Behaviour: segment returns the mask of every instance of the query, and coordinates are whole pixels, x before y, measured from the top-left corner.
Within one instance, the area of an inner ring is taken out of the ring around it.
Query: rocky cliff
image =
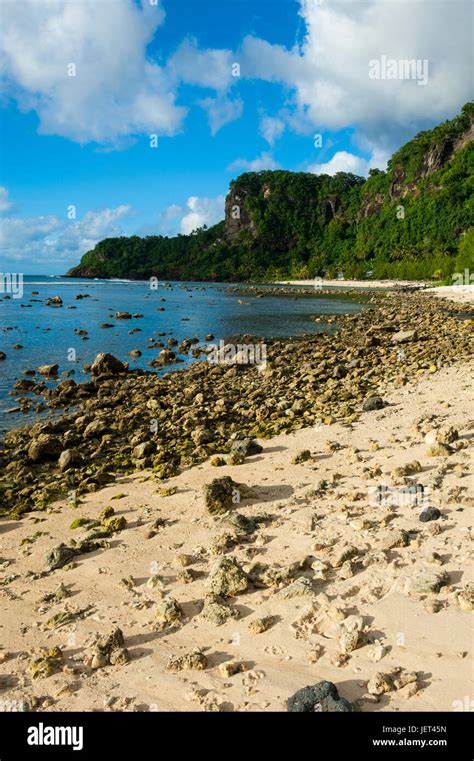
[[[212,228],[201,230],[191,236],[106,239],[85,255],[79,266],[69,271],[68,276],[145,278],[153,275],[169,278],[230,280],[287,277],[312,277],[319,273],[330,274],[343,269],[347,276],[363,276],[369,269],[379,277],[446,277],[458,266],[474,267],[473,214],[472,202],[474,169],[474,103],[468,103],[457,118],[417,135],[394,154],[385,171],[371,170],[368,180],[343,171],[333,176],[278,170],[245,173],[232,182],[225,202],[225,220]]]

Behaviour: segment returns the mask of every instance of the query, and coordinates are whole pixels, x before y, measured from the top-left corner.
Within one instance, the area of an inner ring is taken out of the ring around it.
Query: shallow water
[[[167,336],[180,340],[197,336],[203,344],[205,334],[214,333],[213,344],[232,336],[248,333],[267,338],[294,337],[325,330],[334,330],[331,326],[316,323],[310,319],[312,315],[356,313],[365,305],[345,298],[298,298],[299,287],[294,288],[295,296],[267,296],[263,298],[226,291],[227,285],[206,283],[160,283],[156,290],[152,290],[148,281],[85,281],[34,276],[25,276],[22,298],[0,299],[0,350],[6,353],[7,359],[0,362],[0,432],[25,423],[30,419],[21,413],[8,413],[16,404],[15,398],[7,393],[25,369],[36,369],[43,364],[59,364],[59,373],[74,370],[74,379],[79,382],[90,378],[82,370],[84,363],[91,363],[99,352],[110,352],[134,368],[149,369],[146,364],[158,355],[160,349],[149,349],[148,337],[165,342]],[[115,320],[115,311],[127,311],[144,317],[128,320]],[[59,295],[65,303],[60,308],[45,306],[46,298]],[[125,353],[137,348],[143,352],[141,358],[131,358]],[[88,341],[74,334],[75,329],[88,330]],[[90,298],[75,300],[77,293],[89,294]],[[113,323],[115,327],[107,329],[100,328],[101,323]],[[127,333],[134,328],[142,329],[133,335]],[[14,344],[22,344],[22,349],[13,349]],[[157,332],[166,332],[165,337],[158,337]]]

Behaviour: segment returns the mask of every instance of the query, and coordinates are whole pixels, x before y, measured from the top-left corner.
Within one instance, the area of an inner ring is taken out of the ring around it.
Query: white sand
[[[239,466],[212,467],[209,462],[187,470],[167,483],[179,487],[175,496],[158,496],[159,483],[140,472],[85,498],[78,508],[58,501],[48,513],[32,513],[19,522],[0,520],[0,557],[11,562],[0,571],[0,577],[19,573],[19,578],[0,588],[0,680],[12,679],[12,686],[0,694],[2,702],[38,696],[43,710],[214,710],[253,711],[285,710],[285,700],[299,688],[326,679],[335,682],[341,694],[364,711],[455,711],[472,692],[469,682],[473,632],[470,614],[459,609],[456,595],[472,578],[468,558],[474,500],[472,469],[472,362],[425,376],[416,387],[405,387],[384,395],[390,406],[362,416],[352,429],[339,424],[306,429],[262,443],[265,450]],[[254,498],[243,500],[237,510],[249,517],[268,513],[273,519],[250,545],[241,544],[229,553],[247,568],[252,558],[264,563],[286,565],[311,556],[329,565],[325,580],[314,580],[314,596],[283,599],[276,589],[252,590],[230,601],[240,612],[240,618],[217,628],[198,619],[208,573],[215,558],[208,549],[219,530],[204,510],[202,486],[223,474],[254,488]],[[108,504],[128,520],[128,527],[113,539],[110,548],[79,557],[75,569],[61,569],[33,582],[25,573],[44,571],[47,552],[60,542],[80,537],[82,529],[70,531],[70,522],[79,516],[94,517]],[[440,507],[442,519],[429,523],[418,522],[420,507],[401,504],[391,508],[375,504],[369,489],[381,484],[393,484],[390,475],[393,468],[416,459],[424,469],[414,480],[425,485],[439,483],[430,493],[431,503]],[[291,626],[313,602],[334,616],[338,605],[348,614],[363,615],[366,643],[351,653],[346,665],[336,665],[341,649],[334,630],[341,624],[327,617],[323,634]],[[113,624],[122,627],[131,663],[92,671],[83,666],[94,634],[107,632]],[[449,457],[428,457],[423,437],[413,430],[413,419],[433,415],[433,428],[449,422],[459,430],[460,440]],[[377,704],[366,699],[367,681],[378,671],[391,672],[398,666],[417,673],[419,691],[409,698],[407,689],[383,694]],[[64,649],[65,670],[45,679],[30,680],[29,665],[34,649],[58,645]],[[438,593],[415,598],[406,594],[405,582],[422,568],[449,573],[449,584]],[[162,594],[174,596],[183,607],[186,619],[178,627],[158,632],[154,626],[154,607]],[[210,663],[206,671],[166,672],[168,657],[179,655],[202,647]],[[354,544],[360,553],[352,577],[344,579],[340,569],[330,568],[337,547]],[[179,583],[177,553],[190,554],[199,577],[190,584]],[[45,621],[64,609],[82,613],[75,622],[54,632],[46,630]],[[380,553],[387,544],[386,531],[410,531],[410,545]],[[263,634],[249,634],[248,622],[266,615],[276,616],[274,625]],[[217,666],[230,659],[245,663],[248,671],[225,679]],[[53,605],[39,602],[44,594],[55,590],[62,581],[72,596]],[[334,482],[334,488],[323,496],[304,496],[323,479]],[[295,453],[308,447],[314,459],[299,465],[290,464]],[[145,538],[152,522],[160,517],[167,521],[154,538]],[[377,640],[385,651],[379,663],[370,659]],[[156,574],[162,579],[163,589],[147,587],[147,579]],[[307,655],[319,645],[321,658],[310,664]],[[132,592],[119,585],[120,579],[132,576]],[[46,532],[29,545],[20,542],[38,531]],[[337,442],[343,449],[331,452],[326,443]],[[368,520],[367,528],[357,528],[356,519]],[[384,520],[393,510],[395,517],[385,528]],[[438,553],[440,566],[432,564],[432,552]],[[111,497],[122,492],[127,496],[113,502]],[[439,603],[439,612],[432,612],[432,601]]]
[[[281,281],[275,284],[290,285],[297,285],[315,288],[316,290],[321,287],[343,286],[347,288],[361,288],[388,289],[400,286],[416,286],[425,287],[424,293],[440,298],[445,298],[459,303],[474,304],[474,285],[455,285],[431,287],[428,282],[418,281],[414,281],[376,280],[372,281],[356,280],[323,280],[316,286],[316,280],[303,280]]]
[[[451,286],[443,286],[431,289],[427,292],[431,295],[433,295],[439,298],[445,298],[459,303],[472,304],[474,303],[474,285],[462,285],[460,286],[455,285]]]
[[[378,280],[362,280],[340,279],[324,279],[314,278],[316,279],[302,280],[279,281],[275,284],[292,285],[297,285],[313,287],[317,284],[321,287],[328,287],[339,286],[349,288],[393,288],[397,286],[424,286],[428,284],[423,281]]]

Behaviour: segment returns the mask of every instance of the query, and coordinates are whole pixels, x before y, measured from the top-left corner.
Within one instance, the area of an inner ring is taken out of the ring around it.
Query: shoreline
[[[160,377],[109,370],[81,388],[78,398],[56,398],[60,418],[9,433],[0,447],[2,504],[12,511],[0,518],[2,645],[0,652],[1,699],[34,711],[285,711],[287,698],[306,684],[329,679],[356,711],[452,711],[466,693],[466,662],[472,646],[469,613],[474,607],[473,581],[467,562],[473,501],[472,426],[464,411],[472,401],[472,322],[461,305],[416,294],[387,293],[381,305],[340,319],[338,333],[271,343],[263,366],[200,364]],[[119,643],[104,654],[104,636]],[[215,479],[229,479],[212,487],[212,501],[204,495]],[[427,522],[420,514],[428,507],[432,512]]]
[[[4,569],[2,609],[3,619],[0,679],[11,680],[1,699],[34,711],[284,711],[286,700],[299,688],[323,679],[333,682],[356,711],[453,711],[467,692],[466,663],[471,653],[472,574],[466,572],[470,525],[469,508],[474,505],[468,446],[473,447],[461,400],[471,394],[472,358],[420,380],[415,389],[406,386],[383,393],[386,405],[350,425],[340,422],[259,441],[263,452],[248,456],[242,465],[213,467],[209,459],[169,479],[164,493],[148,469],[124,476],[95,493],[83,495],[75,506],[66,500],[53,503],[46,513],[30,513],[21,522],[1,521],[2,557],[12,558]],[[95,521],[101,511],[112,508],[124,525],[98,548],[57,570],[45,572],[45,559],[55,545],[91,536],[91,528],[71,529],[72,521]],[[249,536],[235,531],[237,525],[205,513],[203,486],[225,475],[237,482],[242,498],[231,510],[257,526]],[[203,603],[209,604],[209,575],[222,558],[233,559],[252,582],[236,596],[224,597],[204,614]],[[419,515],[427,505],[389,499],[386,504],[373,503],[380,484],[392,496],[423,483],[429,504],[440,509],[440,519],[422,524]],[[125,651],[112,665],[94,660],[95,642],[118,626],[123,634]],[[459,436],[444,454],[428,457],[427,432],[441,433],[455,428]],[[46,678],[31,679],[31,664],[59,646],[60,662]],[[412,477],[394,477],[396,469],[418,460],[422,468]],[[180,670],[194,658],[199,670]],[[161,617],[170,610],[168,623]]]
[[[47,505],[57,495],[58,489],[93,489],[117,472],[154,465],[158,476],[165,477],[183,465],[201,462],[230,440],[232,435],[271,437],[313,423],[318,418],[358,418],[364,398],[390,382],[409,383],[423,373],[435,372],[443,363],[460,361],[463,351],[470,353],[472,321],[467,320],[460,332],[458,319],[464,314],[462,303],[427,299],[425,295],[386,293],[382,304],[352,315],[338,317],[336,333],[310,333],[302,340],[267,341],[268,359],[263,365],[200,362],[160,375],[140,370],[125,371],[123,364],[114,358],[87,381],[78,383],[71,379],[61,380],[54,389],[42,391],[45,405],[55,411],[55,418],[5,432],[0,450],[0,461],[8,476],[0,477],[4,512],[14,508],[17,513]],[[58,455],[63,451],[78,451],[80,465],[58,472]],[[408,330],[407,338],[391,338]],[[119,424],[111,412],[112,407],[118,412]],[[386,327],[386,315],[393,326]],[[11,477],[17,485],[9,486]],[[18,504],[16,495],[23,495]]]
[[[300,285],[310,287],[314,287],[317,280],[319,287],[343,287],[373,289],[380,288],[392,289],[398,287],[405,287],[424,288],[428,286],[428,281],[392,280],[361,280],[339,279],[333,279],[315,278],[306,280],[298,280],[276,281],[275,284],[286,285]]]
[[[427,281],[378,280],[377,281],[355,280],[328,280],[322,279],[315,291],[321,288],[337,286],[364,290],[370,289],[389,290],[403,288],[418,290],[425,294],[439,298],[445,298],[457,303],[474,304],[474,284],[445,286],[432,284]],[[275,284],[283,285],[302,286],[315,288],[315,280],[293,280],[291,281],[279,281]]]

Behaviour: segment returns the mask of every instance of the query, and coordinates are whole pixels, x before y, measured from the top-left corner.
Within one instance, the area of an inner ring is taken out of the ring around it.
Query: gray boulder
[[[113,374],[112,375],[126,372],[127,368],[125,364],[109,353],[99,353],[96,357],[90,369],[91,375],[95,377],[106,374]]]
[[[385,407],[385,403],[380,396],[373,396],[371,397],[367,397],[364,402],[362,408],[364,412],[379,410]]]
[[[250,456],[258,454],[262,452],[263,447],[257,443],[254,439],[248,438],[238,440],[234,440],[231,445],[230,454],[235,454],[243,456],[244,458]]]
[[[57,375],[59,367],[58,364],[52,364],[48,365],[43,365],[38,368],[38,372],[40,375],[49,376],[53,376]]]
[[[74,449],[68,449],[61,452],[58,463],[59,468],[63,472],[71,468],[77,467],[82,465],[83,461],[82,457],[78,451]]]

